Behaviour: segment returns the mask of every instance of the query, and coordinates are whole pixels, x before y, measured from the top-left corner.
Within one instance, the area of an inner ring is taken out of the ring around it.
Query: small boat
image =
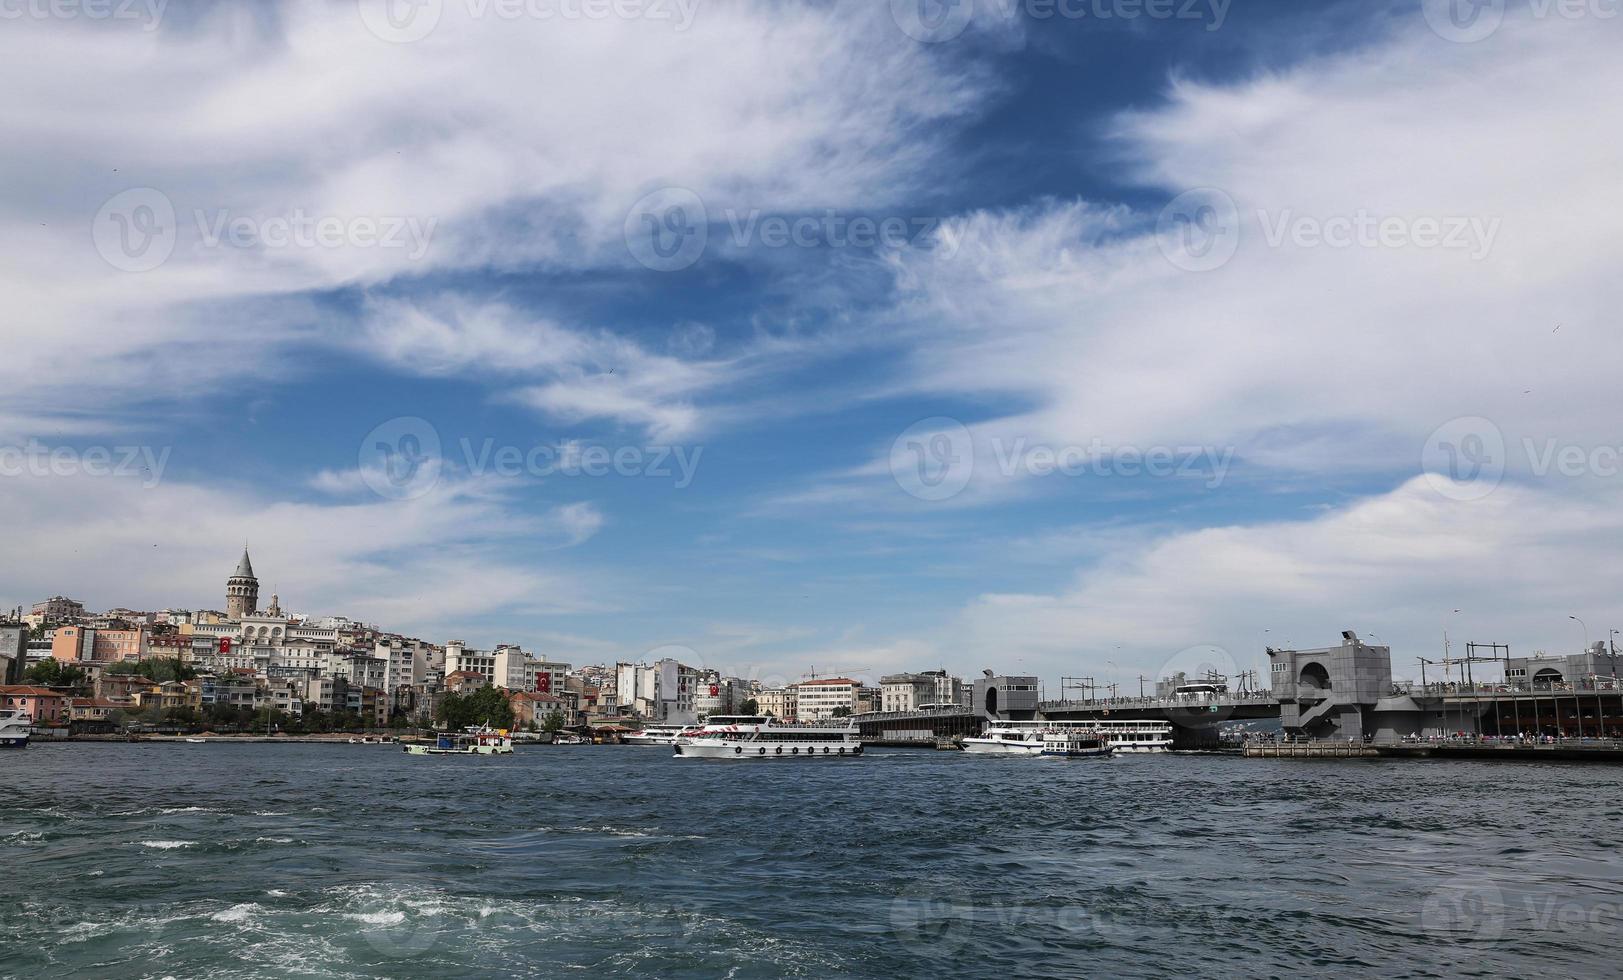
[[[1073,759],[1109,756],[1115,749],[1102,735],[1071,731],[1049,731],[1044,733],[1041,756]]]
[[[407,754],[420,755],[473,755],[512,754],[513,742],[507,730],[493,729],[487,726],[474,726],[461,733],[439,733],[434,745],[418,744],[406,744],[403,749]]]
[[[31,720],[22,710],[0,710],[0,749],[13,748],[26,748],[32,734]]]
[[[195,737],[188,737],[183,740],[189,744],[206,744],[208,740],[203,738]]]
[[[862,756],[863,750],[856,728],[848,725],[786,724],[764,716],[711,716],[704,724],[688,728],[673,743],[675,757],[737,759],[856,758]]]
[[[624,744],[647,746],[669,746],[690,726],[676,725],[650,725],[645,727],[640,731],[627,734],[623,739]]]

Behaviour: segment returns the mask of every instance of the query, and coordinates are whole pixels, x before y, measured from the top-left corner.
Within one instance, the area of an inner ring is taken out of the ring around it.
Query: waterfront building
[[[881,678],[879,706],[874,710],[887,711],[916,711],[926,705],[951,705],[968,706],[971,692],[962,679],[951,675],[944,668],[919,672],[887,675]]]
[[[695,702],[699,676],[698,671],[667,657],[650,665],[623,663],[617,665],[615,694],[620,713],[630,713],[651,722],[670,724],[688,724],[697,721]]]
[[[565,728],[579,723],[565,698],[537,691],[514,691],[508,697],[514,713],[514,728],[542,727],[546,717],[551,711],[556,710],[563,716]]]
[[[468,649],[462,640],[451,640],[446,643],[445,650],[444,675],[448,682],[456,674],[475,674],[482,678],[486,686],[496,686],[496,662],[494,652]]]
[[[798,701],[796,688],[792,686],[764,689],[755,694],[759,714],[768,715],[780,721],[796,721],[798,716]]]
[[[838,709],[844,709],[842,714],[852,714],[858,712],[861,683],[849,678],[821,678],[801,682],[795,686],[797,701],[797,720],[814,722],[832,719]]]
[[[65,703],[66,698],[62,693],[47,688],[29,685],[0,685],[0,708],[22,711],[33,725],[57,725],[63,721],[66,713]]]

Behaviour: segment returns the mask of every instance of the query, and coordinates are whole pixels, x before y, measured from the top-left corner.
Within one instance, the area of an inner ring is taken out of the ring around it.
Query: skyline
[[[687,646],[712,665],[792,676],[811,663],[1058,676],[1149,673],[1208,645],[1252,669],[1264,646],[1328,647],[1343,628],[1380,636],[1401,662],[1474,639],[1563,654],[1623,623],[1608,541],[1619,527],[1618,336],[1604,313],[1621,297],[1605,249],[1619,223],[1616,18],[1512,2],[1463,28],[1432,3],[1295,5],[1234,0],[1127,16],[1033,17],[1031,4],[983,4],[930,28],[896,5],[817,4],[766,14],[740,4],[652,5],[641,18],[506,17],[453,1],[401,37],[356,6],[163,4],[154,24],[24,14],[0,38],[19,98],[0,110],[16,148],[7,156],[0,289],[13,313],[0,375],[1,608],[64,594],[97,605],[210,607],[245,535],[269,591],[309,615],[345,615],[427,639],[514,643],[577,664]]]

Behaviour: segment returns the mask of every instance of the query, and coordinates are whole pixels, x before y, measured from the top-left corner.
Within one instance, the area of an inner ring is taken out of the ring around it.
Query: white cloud
[[[1569,615],[1585,618],[1596,641],[1623,618],[1623,597],[1611,567],[1610,543],[1623,528],[1620,492],[1576,496],[1508,485],[1481,501],[1450,501],[1419,477],[1392,491],[1312,518],[1168,533],[1138,548],[1124,548],[1078,573],[1070,586],[1053,594],[988,594],[966,608],[945,643],[961,658],[964,650],[1017,652],[1048,677],[1113,660],[1124,670],[1154,672],[1183,648],[1210,642],[1229,651],[1240,668],[1255,668],[1263,646],[1333,646],[1343,628],[1374,634],[1394,647],[1394,670],[1401,676],[1414,675],[1416,657],[1440,658],[1445,628],[1461,654],[1465,640],[1508,642],[1520,654],[1539,647],[1575,653],[1584,637]]]
[[[1231,446],[1252,463],[1324,474],[1357,469],[1407,475],[1417,470],[1427,434],[1457,416],[1487,416],[1511,443],[1547,437],[1592,446],[1615,440],[1615,365],[1623,361],[1623,336],[1612,325],[1623,291],[1608,255],[1623,229],[1623,191],[1609,162],[1623,158],[1623,119],[1613,93],[1623,81],[1617,46],[1623,24],[1611,21],[1511,20],[1490,41],[1453,45],[1428,32],[1416,12],[1367,49],[1231,85],[1174,82],[1167,105],[1121,118],[1116,133],[1137,177],[1173,194],[1196,187],[1220,187],[1238,205],[1240,240],[1234,259],[1214,271],[1186,272],[1166,260],[1155,236],[1155,217],[1073,201],[966,215],[942,230],[957,244],[954,259],[923,249],[897,259],[906,317],[915,323],[907,382],[912,390],[966,396],[1017,396],[1034,408],[976,425],[977,442],[1025,440],[1049,446]],[[1476,248],[1328,247],[1302,240],[1268,241],[1281,220],[1322,222],[1362,213],[1404,221],[1467,219],[1497,231],[1485,256]],[[976,483],[997,480],[999,469],[977,455]]]
[[[16,97],[0,103],[0,124],[15,150],[0,165],[0,213],[13,231],[0,246],[0,293],[19,314],[7,324],[10,355],[0,365],[0,415],[37,414],[42,399],[92,411],[178,390],[126,369],[132,362],[185,377],[187,393],[204,392],[236,376],[274,374],[289,342],[344,339],[307,326],[320,319],[290,298],[340,286],[372,287],[444,270],[634,268],[623,238],[627,211],[650,188],[688,187],[716,209],[883,206],[918,186],[937,149],[935,123],[974,110],[984,83],[895,32],[884,11],[859,3],[819,9],[712,2],[688,31],[657,21],[619,18],[554,21],[471,16],[468,4],[446,4],[436,30],[415,44],[390,44],[367,33],[352,4],[287,2],[268,13],[233,4],[151,31],[55,19],[12,20],[0,41],[0,65]],[[175,208],[173,253],[160,267],[140,274],[114,269],[97,252],[91,232],[98,205],[133,186],[156,188]],[[561,380],[533,398],[573,417],[626,416],[659,429],[691,424],[687,410],[629,390],[606,394]],[[342,221],[337,246],[276,247],[268,243],[277,223],[301,215]],[[364,244],[363,231],[382,236],[397,218],[412,240],[410,249]],[[247,222],[246,245],[209,244],[237,218]],[[420,354],[435,338],[409,335],[381,347]],[[103,378],[93,397],[80,382],[87,374]],[[425,370],[452,370],[457,363],[424,359]],[[550,339],[570,345],[569,329],[554,325]]]

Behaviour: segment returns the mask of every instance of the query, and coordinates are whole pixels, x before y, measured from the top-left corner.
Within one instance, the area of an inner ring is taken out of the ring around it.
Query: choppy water
[[[237,977],[464,977],[496,975],[912,977],[936,973],[974,976],[1317,975],[1373,971],[1392,976],[1613,975],[1623,946],[1623,769],[1516,763],[1249,760],[1205,757],[1132,757],[1071,763],[882,749],[859,761],[778,765],[673,760],[660,748],[538,746],[506,758],[420,759],[383,746],[44,745],[0,756],[0,973],[6,976]]]

